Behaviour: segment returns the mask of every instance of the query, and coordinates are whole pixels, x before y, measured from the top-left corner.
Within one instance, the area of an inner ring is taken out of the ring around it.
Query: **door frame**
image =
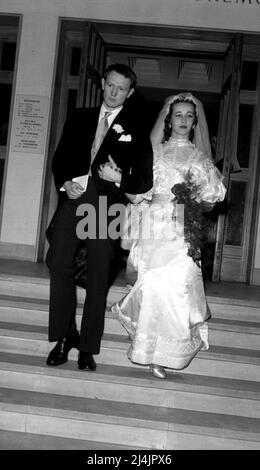
[[[52,210],[50,206],[53,191],[53,187],[51,169],[51,159],[58,141],[63,123],[60,114],[60,107],[59,103],[63,92],[59,86],[61,83],[63,65],[62,54],[65,50],[63,29],[70,30],[82,30],[82,24],[87,21],[96,26],[102,37],[102,28],[99,30],[101,23],[105,30],[109,27],[115,30],[119,27],[120,31],[124,24],[116,25],[112,22],[99,22],[87,19],[78,19],[60,18],[59,22],[57,48],[56,53],[56,64],[54,72],[55,85],[54,89],[51,128],[49,141],[48,160],[46,169],[45,188],[43,201],[37,261],[43,261],[46,251],[45,232],[51,217]],[[153,49],[154,54],[160,51],[161,55],[179,52],[179,54],[184,53],[180,46],[184,44],[187,49],[186,54],[194,55],[196,49],[199,50],[198,55],[204,52],[208,54],[208,44],[211,54],[219,57],[224,54],[225,46],[233,35],[232,31],[221,32],[212,30],[208,31],[194,30],[184,28],[166,28],[162,26],[156,28],[156,34],[154,34],[154,28],[150,28],[149,33],[153,42],[158,44],[157,50]],[[254,220],[250,232],[250,244],[247,267],[247,282],[251,282],[252,276],[257,234],[257,221]],[[260,194],[255,191],[253,201],[254,210],[259,214],[260,206]],[[175,48],[169,50],[169,31],[171,32],[174,39]],[[160,31],[164,34],[167,29],[167,37],[164,42],[164,46],[158,35]],[[142,48],[142,53],[146,52],[152,54],[144,40]],[[130,35],[132,30],[140,29],[140,25],[129,24]],[[259,188],[259,176],[256,175],[254,184],[256,189]],[[260,61],[260,35],[259,37],[257,53]],[[250,45],[246,47],[246,54],[251,50]],[[129,45],[127,47],[128,51],[136,47]],[[148,25],[143,25],[142,32],[148,28]],[[115,45],[108,44],[112,51],[115,47]],[[258,121],[260,112],[258,102]]]

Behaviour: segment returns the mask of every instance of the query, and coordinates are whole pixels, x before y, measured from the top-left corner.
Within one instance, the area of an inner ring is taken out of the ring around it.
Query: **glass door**
[[[224,182],[227,188],[227,196],[223,211],[218,219],[214,265],[212,281],[250,282],[250,257],[253,241],[251,235],[253,220],[252,208],[255,194],[256,174],[256,168],[258,153],[257,122],[259,126],[258,112],[259,106],[257,98],[258,61],[254,62],[243,60],[242,52],[243,48],[243,38],[241,34],[237,34],[227,50],[225,61],[218,139],[216,158],[225,178]]]

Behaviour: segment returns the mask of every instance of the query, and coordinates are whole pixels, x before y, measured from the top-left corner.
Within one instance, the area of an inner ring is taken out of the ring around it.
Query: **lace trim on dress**
[[[128,357],[132,362],[136,362],[142,364],[148,364],[155,363],[159,365],[167,366],[177,369],[181,369],[187,366],[199,350],[206,350],[209,348],[208,339],[208,328],[206,324],[195,325],[190,331],[190,338],[181,339],[168,338],[155,333],[153,337],[144,334],[140,334],[136,331],[137,323],[132,321],[129,317],[123,314],[118,304],[116,304],[111,307],[112,312],[115,314],[122,325],[126,330],[132,342],[129,348]]]

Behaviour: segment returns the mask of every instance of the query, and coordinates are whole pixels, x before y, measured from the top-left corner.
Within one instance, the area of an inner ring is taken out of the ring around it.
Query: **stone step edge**
[[[17,465],[17,455],[13,451],[15,450],[21,451],[36,450],[41,451],[56,450],[60,451],[67,450],[97,451],[97,455],[101,455],[98,451],[111,450],[117,452],[121,450],[148,450],[148,448],[140,448],[132,446],[131,447],[125,446],[120,446],[116,443],[111,443],[111,444],[100,441],[94,441],[78,439],[73,437],[69,438],[63,438],[63,437],[17,431],[0,430],[0,450],[12,451],[12,456],[9,452],[8,461],[13,457]],[[19,452],[19,463],[24,457],[24,462],[28,463],[28,453]],[[43,454],[41,454],[40,458],[42,462]],[[64,455],[64,460],[66,460],[66,452]]]
[[[146,374],[139,368],[132,368],[129,374],[129,367],[125,366],[113,366],[113,373],[107,373],[106,370],[102,372],[100,369],[107,369],[111,366],[104,364],[100,365],[95,373],[85,373],[77,370],[61,368],[52,368],[36,364],[36,365],[15,362],[10,362],[0,359],[0,370],[12,373],[26,374],[32,376],[53,378],[55,381],[64,379],[79,382],[86,381],[110,384],[115,384],[137,388],[147,388],[155,390],[163,390],[171,393],[175,391],[202,394],[202,395],[223,396],[253,400],[260,400],[260,395],[259,382],[255,382],[239,379],[216,377],[218,384],[211,383],[212,385],[205,383],[207,379],[212,382],[212,376],[204,376],[197,384],[188,382],[189,374],[185,374],[186,383],[175,379],[176,375],[182,375],[182,372],[171,373],[166,381],[162,381],[149,376],[148,371]],[[8,356],[25,356],[9,353],[4,353]],[[115,373],[119,369],[124,371],[125,375]],[[232,388],[224,385],[229,382]],[[252,385],[250,391],[248,385]],[[201,384],[202,379],[204,383]]]
[[[46,278],[45,276],[35,276],[18,274],[10,273],[4,273],[0,272],[0,284],[1,286],[1,281],[9,281],[23,283],[32,283],[45,285],[49,285],[50,281],[50,280],[47,274]]]
[[[225,326],[225,322],[214,324],[211,319],[208,323],[210,347],[217,346],[228,347],[236,349],[243,349],[260,351],[260,326],[245,327],[240,325],[234,325],[230,328]],[[6,337],[6,331],[16,332],[20,337],[25,331],[33,333],[42,340],[44,338],[37,335],[44,335],[47,340],[48,332],[47,318],[42,317],[40,314],[33,317],[28,310],[25,318],[20,318],[16,311],[10,314],[14,316],[11,319],[9,316],[9,312],[5,311],[2,315],[0,307],[0,331]],[[117,340],[129,344],[128,334],[122,324],[108,311],[105,316],[105,322],[104,337],[111,340],[111,335],[115,335]],[[78,331],[80,331],[81,317],[77,315],[76,320]]]
[[[142,404],[116,400],[103,398],[90,397],[62,394],[62,402],[60,394],[38,390],[23,390],[21,396],[21,390],[16,388],[0,387],[1,395],[0,401],[3,403],[39,408],[43,410],[47,409],[67,411],[67,410],[76,414],[76,418],[82,414],[87,417],[92,416],[96,417],[104,414],[103,410],[107,411],[107,406],[109,406],[108,413],[104,416],[110,419],[115,416],[121,418],[139,422],[143,421],[145,425],[156,422],[167,424],[169,420],[167,414],[175,414],[174,423],[182,422],[184,417],[189,417],[189,414],[199,418],[203,416],[210,421],[214,421],[214,418],[222,418],[228,424],[229,419],[233,419],[234,426],[240,420],[239,427],[247,430],[251,429],[255,426],[255,432],[260,435],[260,418],[245,416],[234,414],[227,414],[216,411],[196,410],[176,407],[170,408],[167,403],[159,407],[159,414],[157,405],[151,404]],[[126,407],[131,403],[134,409]],[[85,409],[81,409],[84,404]],[[217,424],[219,424],[219,419],[217,419]]]
[[[256,307],[260,308],[260,300],[253,299],[255,300],[244,299],[224,296],[218,296],[214,295],[206,294],[206,297],[209,303],[230,305],[247,306]],[[0,275],[0,295],[12,295],[1,292],[1,281],[3,281],[3,285],[6,281],[15,283],[16,282],[28,284],[32,284],[34,282],[38,285],[49,286],[49,279],[41,278],[22,277],[13,275]],[[109,289],[108,295],[115,293],[122,293],[122,296],[128,292],[128,289],[126,285],[118,284],[113,284]],[[84,289],[77,286],[77,292],[84,296]]]
[[[0,308],[13,308],[26,309],[34,311],[36,310],[39,311],[48,312],[49,304],[48,299],[40,299],[28,297],[24,297],[8,295],[0,295]],[[227,306],[227,313],[223,312],[213,311],[212,314],[211,321],[216,322],[220,321],[224,321],[229,322],[229,324],[236,322],[243,322],[243,326],[246,326],[245,321],[249,327],[249,325],[254,324],[257,326],[260,322],[257,321],[258,317],[258,308],[249,306],[247,308],[248,311],[244,313],[244,308],[242,312],[238,312],[235,316],[233,312],[228,312],[228,304]],[[106,315],[112,315],[110,309],[113,302],[107,302]],[[77,315],[82,315],[83,304],[78,303],[77,308]],[[260,318],[260,309],[259,311],[259,320]],[[237,307],[241,309],[241,305]],[[219,303],[218,305],[224,305]]]
[[[91,413],[74,412],[70,413],[68,409],[59,411],[55,408],[46,408],[29,405],[6,404],[0,400],[0,416],[4,413],[9,413],[18,417],[22,414],[29,416],[51,418],[77,423],[80,427],[89,423],[94,423],[98,426],[108,424],[111,428],[111,434],[114,426],[126,429],[136,428],[136,433],[146,430],[146,434],[154,431],[171,433],[174,432],[197,434],[208,436],[221,437],[251,441],[260,442],[260,433],[220,427],[210,427],[206,425],[198,425],[190,422],[182,423],[171,423],[167,422],[159,424],[158,420],[151,421],[141,420],[137,418],[128,418],[124,417],[120,419],[118,416],[114,417],[102,414],[91,415]],[[0,423],[0,428],[3,429],[3,427]]]
[[[19,400],[11,395],[10,400],[4,400],[0,398],[0,414],[2,410],[13,412],[16,408],[19,413],[35,413],[40,415],[62,417],[78,421],[86,421],[97,422],[107,424],[114,424],[123,426],[138,427],[151,428],[156,424],[157,429],[166,430],[168,423],[168,419],[166,418],[158,420],[156,419],[140,417],[140,410],[139,412],[139,417],[127,416],[119,410],[124,407],[124,402],[113,403],[115,404],[114,413],[109,412],[106,414],[101,411],[86,411],[75,409],[73,407],[73,401],[82,400],[84,399],[82,397],[62,396],[63,402],[67,397],[72,408],[64,407],[56,402],[59,397],[55,396],[54,402],[55,406],[44,406],[40,404],[42,394],[45,395],[45,392],[36,392],[34,391],[30,393],[34,399],[38,400],[37,394],[39,397],[39,404],[31,404],[29,397],[24,400],[24,403],[16,402]],[[146,406],[151,409],[157,407],[150,405],[136,405],[138,409]],[[98,399],[101,408],[105,400]],[[54,394],[48,393],[48,398],[51,400]],[[112,407],[112,401],[108,404]],[[96,400],[87,398],[88,402],[90,400]],[[30,395],[29,390],[26,394]],[[6,393],[8,393],[8,389],[6,389]],[[161,411],[165,408],[161,407]],[[130,405],[127,402],[125,405]]]
[[[231,332],[244,333],[256,335],[260,335],[260,322],[234,319],[235,320],[231,320],[227,318],[217,318],[211,317],[208,321],[209,330]],[[32,305],[26,306],[24,307],[20,305],[19,306],[1,305],[0,301],[0,323],[14,323],[31,326],[34,325],[33,318],[31,323],[28,323],[28,321],[23,321],[19,323],[15,320],[12,319],[12,314],[10,315],[10,319],[1,319],[1,309],[5,308],[8,309],[16,309],[16,308],[20,311],[24,310],[34,312],[35,315],[40,316],[42,313],[44,316],[45,322],[43,321],[41,325],[37,323],[38,326],[47,326],[48,318],[48,310],[40,308],[32,308]],[[108,306],[105,312],[105,319],[110,319],[119,321]],[[79,320],[82,316],[82,310],[79,306],[76,313]]]
[[[243,362],[256,365],[260,365],[260,352],[257,350],[235,348],[231,348],[224,346],[210,346],[209,351],[199,351],[196,357],[211,360],[213,359],[223,361],[241,363]],[[37,341],[46,344],[48,342],[45,334],[25,331],[18,331],[14,329],[10,330],[2,328],[0,331],[0,337],[8,337],[12,339],[21,340]],[[130,341],[127,336],[104,333],[102,341],[101,348],[120,350],[125,353],[130,345]],[[74,356],[74,349],[71,352],[72,359]]]

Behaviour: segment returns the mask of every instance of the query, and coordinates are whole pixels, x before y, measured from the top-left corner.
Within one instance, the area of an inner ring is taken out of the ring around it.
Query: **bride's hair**
[[[172,132],[172,127],[171,120],[174,107],[175,104],[180,103],[189,103],[193,105],[194,109],[195,112],[193,125],[189,135],[189,140],[192,141],[194,136],[194,129],[196,126],[198,122],[197,111],[196,105],[193,101],[192,99],[187,99],[187,97],[183,96],[179,96],[176,100],[171,103],[169,107],[169,110],[164,121],[164,131],[163,142],[164,142],[168,141],[171,136]]]
[[[199,151],[211,158],[211,148],[207,123],[203,105],[200,101],[189,92],[182,92],[177,95],[172,95],[167,97],[154,125],[150,135],[153,148],[170,139],[171,134],[171,130],[168,125],[171,124],[171,119],[174,103],[191,102],[194,106],[196,118],[193,125],[194,136],[190,135],[189,138]],[[167,118],[166,125],[165,124],[166,116]],[[167,131],[165,133],[165,126]]]

